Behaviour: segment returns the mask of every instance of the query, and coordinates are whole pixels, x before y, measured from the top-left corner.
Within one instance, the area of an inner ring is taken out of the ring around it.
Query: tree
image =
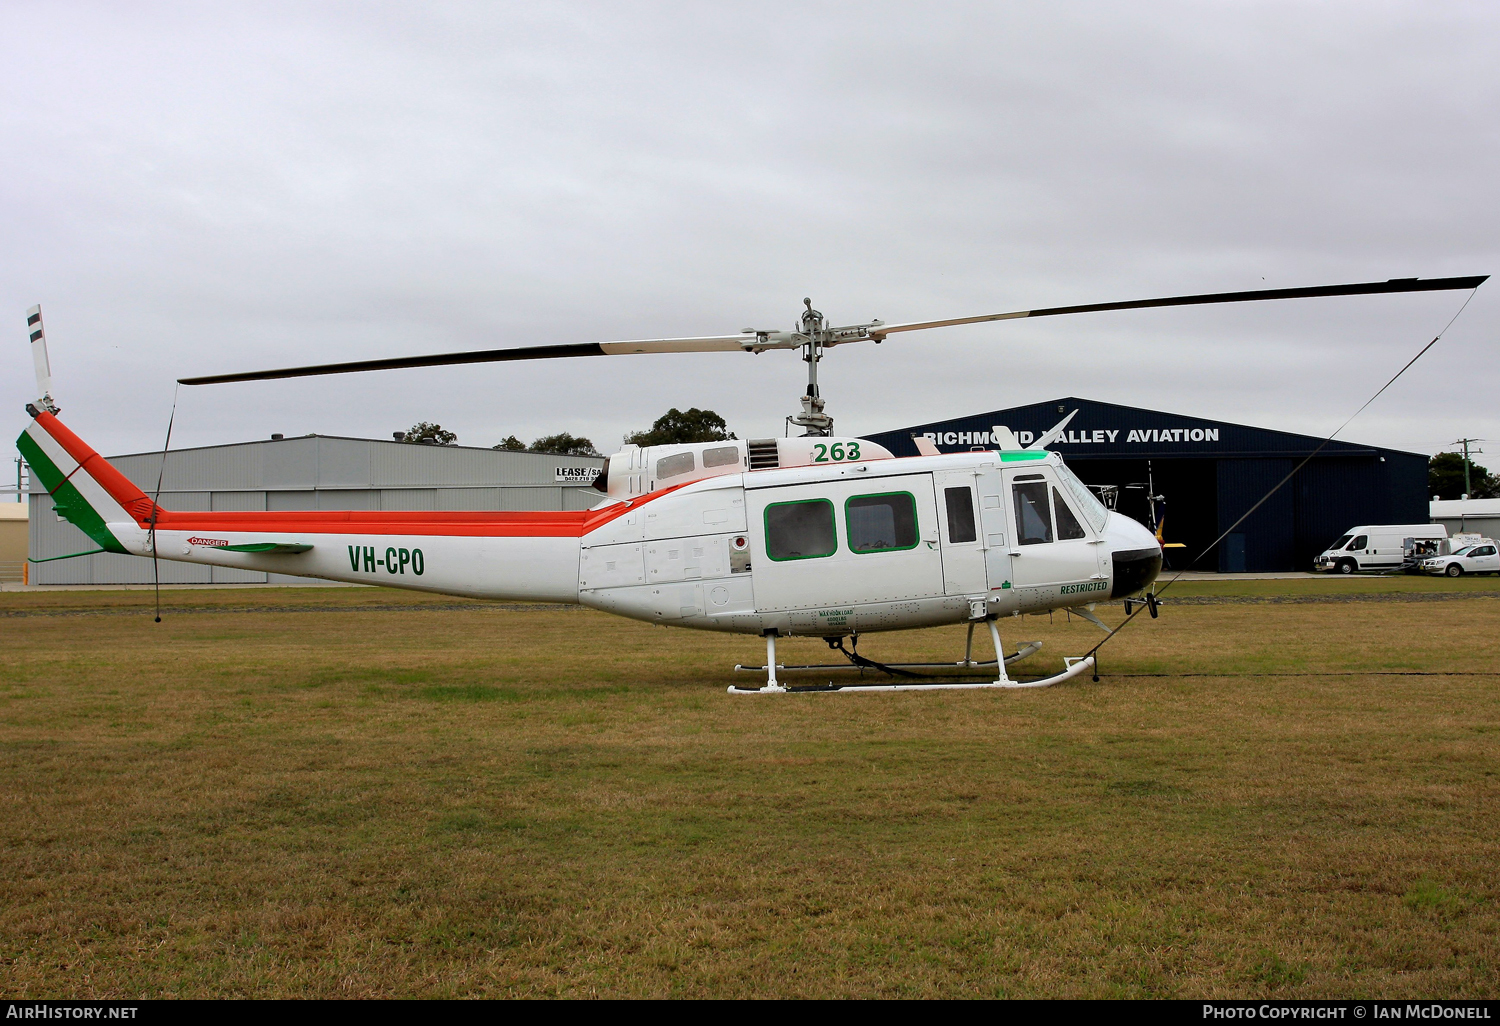
[[[655,421],[650,430],[640,431],[625,436],[625,443],[643,446],[728,440],[735,439],[735,435],[727,431],[727,422],[714,411],[694,408],[684,411],[673,408]]]
[[[527,445],[514,435],[510,435],[491,448],[498,450],[517,452],[523,452],[527,450]]]
[[[1429,495],[1444,499],[1458,499],[1465,491],[1464,458],[1460,453],[1444,452],[1433,456],[1429,463]],[[1485,468],[1471,461],[1469,465],[1470,498],[1491,498],[1500,497],[1500,481]]]
[[[590,439],[582,437],[576,437],[565,431],[557,434],[536,439],[527,450],[532,452],[568,456],[600,456]]]
[[[408,443],[446,445],[455,445],[458,439],[456,434],[443,428],[439,424],[422,421],[415,425],[404,434],[401,440]]]

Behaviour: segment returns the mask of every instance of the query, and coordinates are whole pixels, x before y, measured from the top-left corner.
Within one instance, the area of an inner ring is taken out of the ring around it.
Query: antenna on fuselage
[[[1079,411],[1075,409],[1026,448],[1031,449],[1042,449],[1055,440],[1061,437],[1066,427]]]

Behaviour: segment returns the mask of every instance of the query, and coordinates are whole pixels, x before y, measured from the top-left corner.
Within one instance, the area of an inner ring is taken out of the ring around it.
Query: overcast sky
[[[17,433],[34,390],[23,313],[42,302],[63,419],[106,454],[160,448],[178,376],[422,352],[790,328],[806,295],[835,322],[916,320],[1155,295],[1500,272],[1500,5],[1489,3],[416,4],[80,4],[6,2],[0,12],[8,52],[0,68],[0,318],[0,398]],[[1315,434],[1329,433],[1445,324],[1468,294],[1443,293],[1108,314],[941,329],[835,350],[821,375],[840,434],[859,434],[1070,395]],[[384,437],[419,420],[438,420],[468,445],[570,430],[609,450],[671,406],[715,408],[741,437],[778,434],[802,391],[803,367],[792,353],[609,357],[182,389],[173,447],[305,432]],[[1464,434],[1500,440],[1500,279],[1481,288],[1444,340],[1342,437],[1426,453]]]

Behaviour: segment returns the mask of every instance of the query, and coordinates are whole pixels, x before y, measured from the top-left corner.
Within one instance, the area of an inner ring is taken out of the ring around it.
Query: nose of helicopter
[[[1162,550],[1154,535],[1143,525],[1131,518],[1116,512],[1110,512],[1104,534],[1112,556],[1112,583],[1111,598],[1124,598],[1140,592],[1154,581],[1160,573],[1163,560]]]

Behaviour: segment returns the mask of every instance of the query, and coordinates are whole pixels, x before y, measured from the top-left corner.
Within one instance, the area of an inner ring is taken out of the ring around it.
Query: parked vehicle
[[[1366,525],[1352,528],[1315,559],[1313,570],[1350,574],[1359,571],[1386,571],[1398,569],[1405,562],[1407,546],[1430,540],[1445,542],[1448,536],[1445,526],[1430,524],[1413,525]]]
[[[1422,568],[1425,573],[1458,577],[1468,573],[1500,573],[1500,550],[1493,539],[1482,539],[1479,543],[1463,547],[1448,555],[1434,556],[1423,561]]]
[[[1423,562],[1428,558],[1447,554],[1455,547],[1451,539],[1446,540],[1435,538],[1416,538],[1408,537],[1403,540],[1403,560],[1397,567],[1386,573],[1420,574],[1424,572]]]

